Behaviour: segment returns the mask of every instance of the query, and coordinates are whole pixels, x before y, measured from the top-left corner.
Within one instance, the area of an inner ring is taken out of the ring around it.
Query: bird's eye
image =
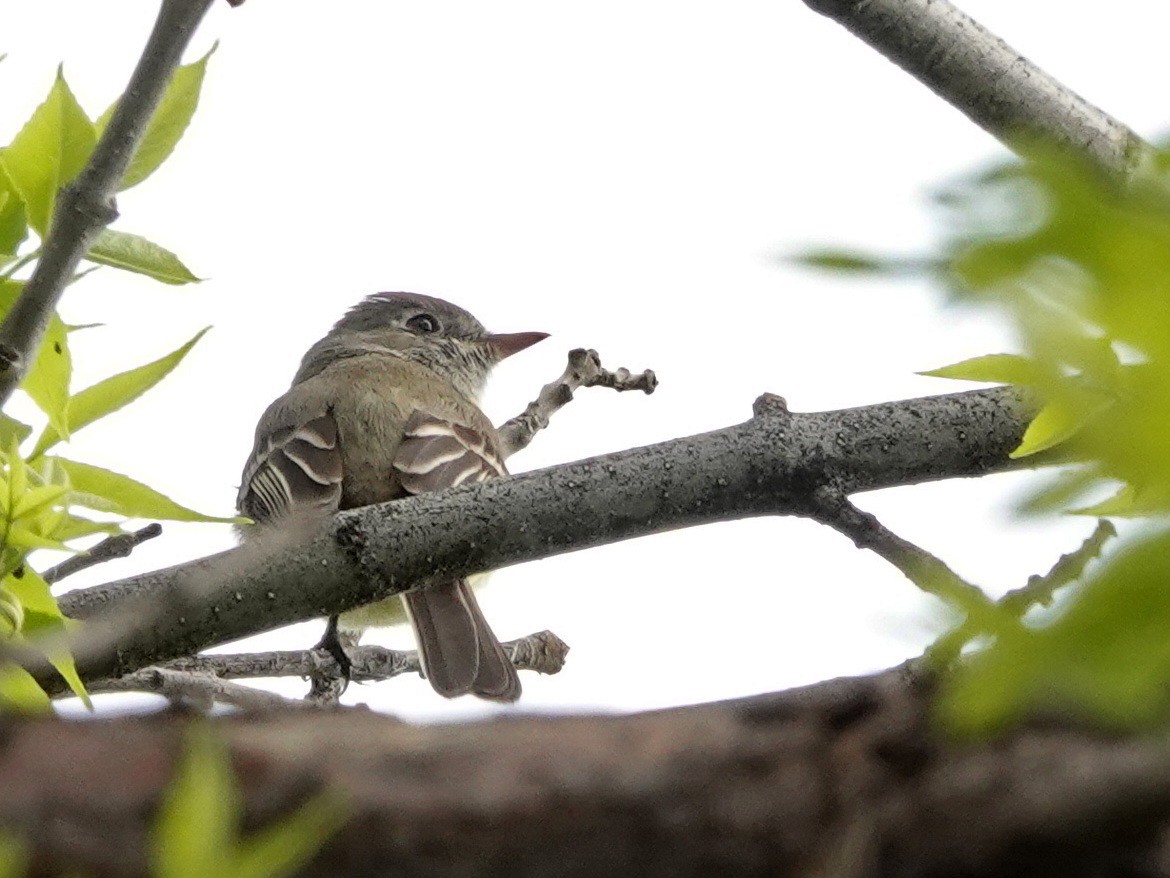
[[[426,313],[422,313],[414,316],[407,320],[406,326],[413,331],[423,333],[436,333],[439,329],[439,324],[436,318]]]

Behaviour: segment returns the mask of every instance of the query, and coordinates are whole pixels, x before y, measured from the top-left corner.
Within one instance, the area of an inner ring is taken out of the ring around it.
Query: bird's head
[[[330,345],[336,352],[338,344],[387,349],[427,367],[445,377],[471,399],[477,398],[492,368],[503,359],[546,338],[548,334],[539,332],[491,333],[469,312],[444,300],[419,294],[402,292],[380,292],[367,297],[348,311],[317,347],[335,341]],[[300,371],[304,373],[309,363],[307,358]]]

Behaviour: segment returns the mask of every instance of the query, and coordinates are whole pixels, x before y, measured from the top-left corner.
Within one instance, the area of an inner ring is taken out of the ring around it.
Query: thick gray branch
[[[124,94],[84,170],[58,194],[51,230],[44,242],[40,259],[19,298],[0,324],[0,407],[4,404],[30,367],[56,304],[79,263],[102,230],[117,217],[114,195],[154,112],[199,22],[211,5],[212,0],[163,0],[154,27]]]
[[[1151,147],[1126,126],[1072,91],[946,0],[804,0],[810,8],[832,18],[922,82],[988,132],[1016,150],[1035,142],[1055,143],[1094,163],[1112,177],[1126,180],[1149,159]]]
[[[763,515],[809,513],[812,492],[828,484],[845,494],[1007,469],[1034,407],[1017,390],[998,388],[828,412],[776,416],[764,404],[750,421],[733,427],[470,486],[348,512],[218,555],[65,595],[59,601],[67,616],[91,620],[75,650],[80,671],[87,679],[114,676],[200,651],[210,646],[300,620],[331,614],[428,584],[576,550],[685,527]],[[36,668],[37,677],[53,689],[61,685],[51,670]],[[115,644],[107,637],[110,630],[120,633]]]

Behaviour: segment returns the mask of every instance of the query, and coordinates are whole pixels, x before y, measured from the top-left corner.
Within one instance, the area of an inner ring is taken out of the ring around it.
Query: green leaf
[[[28,234],[28,221],[24,203],[1,158],[0,159],[0,252],[15,257]]]
[[[1114,495],[1107,499],[1092,505],[1073,510],[1077,514],[1097,516],[1108,516],[1125,517],[1134,515],[1139,516],[1149,514],[1149,510],[1140,510],[1136,501],[1136,493],[1133,487],[1127,485],[1118,490]]]
[[[936,270],[941,266],[935,260],[889,256],[834,248],[824,249],[811,249],[786,257],[785,260],[804,267],[841,273],[889,277],[922,275]]]
[[[1099,413],[1108,403],[1098,402],[1095,410],[1089,410],[1066,397],[1047,403],[1039,412],[1029,425],[1019,446],[1009,456],[1014,459],[1025,457],[1054,447],[1069,439],[1081,430],[1092,415]]]
[[[239,523],[241,518],[208,516],[179,505],[161,493],[127,476],[99,467],[55,456],[53,460],[66,472],[75,493],[70,497],[74,504],[105,511],[112,511],[131,518],[210,522]],[[93,495],[98,502],[92,502],[87,495]]]
[[[46,538],[25,527],[13,524],[9,526],[5,541],[6,545],[31,552],[38,549],[44,549],[58,551],[70,551],[69,547],[57,540]]]
[[[277,878],[297,872],[346,822],[349,810],[341,796],[327,791],[312,799],[292,814],[279,820],[275,825],[257,832],[240,842],[231,878]]]
[[[75,696],[82,700],[83,704],[90,710],[94,709],[90,696],[76,669],[74,658],[66,645],[69,621],[58,612],[54,615],[26,609],[25,621],[22,631],[23,638],[34,648],[42,652],[68,685]],[[31,571],[26,571],[26,578],[31,575],[41,577]]]
[[[8,710],[24,713],[51,713],[52,709],[50,699],[29,672],[18,666],[0,666],[0,712]]]
[[[1037,363],[1029,358],[1013,354],[993,354],[973,358],[939,368],[918,373],[925,376],[981,382],[1027,385],[1043,385],[1051,382],[1044,369]]]
[[[28,466],[21,456],[17,445],[13,443],[8,450],[6,456],[8,467],[7,475],[8,493],[8,502],[6,507],[9,511],[14,508],[18,500],[28,488]]]
[[[227,754],[222,745],[213,738],[209,726],[194,726],[187,738],[186,753],[167,792],[155,825],[152,842],[152,875],[156,878],[201,878],[205,876],[228,875],[241,811],[241,800]]]
[[[32,427],[5,414],[0,413],[0,446],[11,447],[14,441],[18,445],[26,439],[31,433]]]
[[[63,618],[49,586],[43,578],[29,567],[23,566],[18,577],[14,572],[3,579],[3,587],[18,599],[27,613],[38,613],[44,616],[57,619]]]
[[[100,234],[97,241],[88,252],[86,258],[94,262],[147,276],[167,284],[178,285],[200,281],[173,253],[143,237],[106,228]]]
[[[47,485],[32,488],[24,493],[17,501],[11,515],[14,520],[37,514],[53,504],[66,494],[69,489],[60,485]]]
[[[1035,709],[1077,712],[1110,724],[1128,727],[1161,721],[1170,705],[1170,641],[1166,636],[1165,620],[1170,616],[1170,533],[1162,530],[1108,557],[1083,584],[1062,615],[1042,627],[1003,632],[992,646],[960,665],[942,704],[943,715],[961,732],[982,732],[1002,727]]]
[[[69,386],[72,372],[72,363],[66,327],[55,312],[51,318],[34,363],[22,382],[21,387],[47,416],[51,425],[61,435],[67,438],[69,434],[68,421]]]
[[[175,368],[207,331],[209,327],[202,330],[186,343],[173,352],[150,363],[107,378],[79,392],[70,399],[68,409],[70,430],[74,432],[130,403],[154,386]],[[35,459],[61,440],[60,436],[50,424],[40,436],[29,459]]]
[[[123,528],[116,523],[96,521],[70,513],[66,515],[61,524],[56,527],[51,535],[56,539],[65,542],[99,533],[108,534],[115,534],[123,532]]]
[[[0,878],[24,878],[28,873],[31,859],[27,848],[18,837],[8,832],[0,832]],[[7,56],[0,56],[1,61]]]
[[[0,641],[17,634],[23,626],[25,613],[22,605],[18,598],[0,585]]]
[[[58,191],[78,174],[88,159],[96,142],[95,128],[78,103],[60,69],[47,98],[36,110],[0,157],[11,180],[23,200],[30,224],[43,238],[48,230]]]
[[[183,135],[197,107],[208,60],[218,47],[217,42],[203,57],[189,65],[183,65],[176,70],[149,124],[119,187],[121,192],[148,178],[168,157]],[[115,102],[95,122],[99,135],[104,131],[116,107]]]

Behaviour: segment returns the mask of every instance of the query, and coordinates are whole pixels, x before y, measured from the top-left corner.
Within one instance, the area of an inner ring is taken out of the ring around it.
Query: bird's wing
[[[336,423],[331,412],[327,411],[301,423],[265,430],[262,420],[253,452],[244,470],[237,505],[241,513],[258,522],[272,520],[295,510],[333,511],[339,507],[342,491],[343,470]]]
[[[469,583],[464,579],[401,595],[414,628],[424,670],[433,687],[443,696],[452,697],[471,692],[484,698],[508,702],[517,700],[522,690],[517,672],[480,610]],[[482,431],[417,409],[406,422],[403,439],[392,465],[404,490],[413,495],[506,475],[504,464],[488,430]]]
[[[485,432],[416,409],[406,422],[403,439],[394,461],[394,468],[404,490],[414,494],[454,487],[467,482],[476,482],[508,474],[502,459]]]

